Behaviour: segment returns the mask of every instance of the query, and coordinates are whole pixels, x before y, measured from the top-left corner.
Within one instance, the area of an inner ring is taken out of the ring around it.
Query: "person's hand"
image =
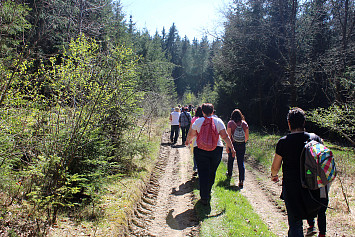
[[[279,182],[279,178],[277,174],[275,176],[271,175],[271,180],[274,182]]]
[[[231,149],[232,157],[235,157],[236,155],[236,150],[235,152],[234,148]]]

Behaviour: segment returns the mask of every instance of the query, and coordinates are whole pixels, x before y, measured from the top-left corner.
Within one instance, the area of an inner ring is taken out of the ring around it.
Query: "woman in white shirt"
[[[227,146],[231,151],[233,157],[235,157],[235,151],[233,147],[232,143],[226,131],[226,128],[222,120],[218,118],[212,116],[214,109],[213,105],[208,103],[202,104],[202,110],[204,117],[197,119],[193,124],[190,130],[185,144],[187,145],[191,143],[194,137],[198,137],[194,144],[194,156],[196,160],[198,170],[200,189],[200,202],[204,205],[208,205],[211,197],[211,190],[214,183],[217,169],[222,159],[223,145],[221,138],[224,140]],[[219,136],[217,143],[213,150],[206,150],[199,148],[198,136],[201,131],[201,127],[205,120],[206,119],[211,119],[211,117]]]

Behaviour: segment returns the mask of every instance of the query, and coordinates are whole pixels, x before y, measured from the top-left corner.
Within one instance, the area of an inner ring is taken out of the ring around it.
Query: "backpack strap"
[[[323,144],[323,141],[314,133],[310,133],[306,132],[304,133],[307,137],[308,135],[308,138],[305,143],[305,144],[313,140]]]

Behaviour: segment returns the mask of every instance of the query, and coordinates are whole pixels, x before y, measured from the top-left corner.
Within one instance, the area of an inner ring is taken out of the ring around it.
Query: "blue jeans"
[[[211,196],[211,190],[213,185],[215,181],[215,177],[217,169],[221,161],[222,157],[222,155],[223,147],[216,147],[216,149],[212,151],[207,151],[197,148],[199,147],[194,147],[194,156],[196,160],[198,171],[199,180],[200,188],[200,195],[201,199],[209,199]]]
[[[233,142],[234,149],[236,150],[236,154],[238,167],[239,173],[239,181],[243,182],[245,179],[245,170],[244,159],[246,148],[246,144],[244,143],[237,143]],[[228,176],[231,176],[233,171],[233,166],[235,158],[234,157],[233,158],[231,153],[232,152],[228,153],[228,166],[227,164],[228,170]]]
[[[179,125],[171,125],[171,131],[170,140],[171,142],[176,143],[179,135]]]

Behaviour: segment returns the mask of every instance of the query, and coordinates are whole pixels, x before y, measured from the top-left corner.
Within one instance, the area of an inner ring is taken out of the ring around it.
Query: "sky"
[[[164,26],[167,33],[174,22],[180,36],[183,37],[186,35],[190,41],[195,38],[199,40],[205,35],[211,40],[223,31],[223,15],[221,12],[227,5],[230,0],[121,0],[122,7],[128,21],[130,15],[132,15],[133,22],[136,23],[136,29],[141,30],[147,28],[150,34],[154,35],[157,30],[160,35]],[[205,34],[206,30],[208,30],[209,34]]]

